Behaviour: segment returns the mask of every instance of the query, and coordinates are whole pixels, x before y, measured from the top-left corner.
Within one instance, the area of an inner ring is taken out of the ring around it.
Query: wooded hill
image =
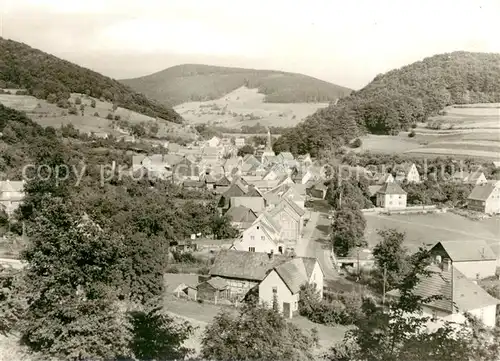
[[[407,66],[376,76],[374,80],[362,89],[351,93],[348,97],[343,98],[335,105],[318,111],[296,127],[286,132],[276,144],[277,150],[290,150],[296,153],[304,152],[317,153],[317,150],[332,145],[342,145],[356,137],[359,133],[366,132],[378,134],[394,134],[401,130],[408,130],[414,123],[425,121],[431,116],[436,115],[446,106],[454,104],[465,104],[495,102],[500,102],[500,54],[460,52],[454,52],[430,57]]]
[[[98,73],[61,59],[19,42],[0,38],[0,89],[4,88],[25,89],[28,94],[40,99],[45,99],[54,103],[60,100],[66,101],[72,93],[80,93],[89,95],[95,98],[102,98],[119,106],[153,117],[159,117],[168,121],[182,123],[182,118],[171,108],[148,99],[143,95],[135,92],[127,86],[117,81]]]
[[[334,84],[301,74],[276,71],[214,66],[197,64],[185,64],[168,68],[159,72],[138,78],[121,80],[125,84],[153,99],[172,106],[191,101],[205,101],[217,99],[229,93],[242,86],[250,88],[258,88],[259,92],[266,95],[265,101],[275,103],[324,102],[333,101],[350,93],[351,89]]]

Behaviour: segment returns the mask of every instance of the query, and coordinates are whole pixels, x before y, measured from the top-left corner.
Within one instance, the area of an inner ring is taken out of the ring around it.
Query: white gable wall
[[[279,311],[282,312],[283,310],[283,303],[285,302],[290,303],[291,310],[294,312],[298,310],[299,293],[293,294],[292,293],[275,270],[272,270],[266,277],[259,285],[259,300],[264,303],[271,308],[273,304],[273,287],[276,287],[277,293],[277,299]]]
[[[320,295],[322,300],[323,296],[324,280],[324,275],[318,262],[316,262],[316,263],[311,274],[309,281],[309,283],[314,284],[316,285],[316,289]]]
[[[271,251],[277,254],[278,252],[278,246],[262,228],[257,222],[251,226],[243,232],[242,239],[235,242],[234,247],[237,250],[245,251],[249,251],[250,247],[255,248],[255,252],[259,252],[270,253]]]

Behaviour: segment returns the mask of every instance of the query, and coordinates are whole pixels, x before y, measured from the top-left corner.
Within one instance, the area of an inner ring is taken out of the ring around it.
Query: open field
[[[436,157],[441,156],[451,156],[481,158],[487,160],[500,160],[500,111],[499,104],[473,104],[465,106],[451,106],[444,109],[444,115],[437,116],[430,119],[428,123],[419,124],[414,130],[415,137],[408,137],[409,132],[401,132],[398,136],[376,135],[367,135],[361,138],[364,144],[355,152],[368,151],[387,153],[404,153],[412,155]]]
[[[370,247],[375,246],[380,240],[376,230],[390,228],[394,228],[406,233],[406,246],[413,251],[423,244],[431,244],[441,240],[484,240],[491,244],[494,250],[498,249],[498,245],[500,242],[500,218],[497,217],[476,221],[451,213],[424,214],[389,215],[391,216],[365,213],[364,215],[367,222],[365,237]]]
[[[183,137],[187,139],[194,139],[195,135],[193,131],[189,125],[182,125],[166,121],[162,119],[157,120],[151,117],[123,108],[119,107],[113,112],[113,104],[95,99],[96,107],[92,108],[90,105],[93,98],[74,93],[70,96],[70,101],[74,104],[76,98],[80,97],[85,108],[83,117],[77,104],[78,115],[69,115],[67,109],[63,109],[42,99],[38,99],[32,96],[22,95],[0,94],[0,103],[8,107],[24,112],[36,122],[44,126],[51,126],[57,128],[62,125],[73,124],[75,128],[85,133],[110,134],[117,136],[128,134],[126,131],[113,127],[110,120],[105,117],[110,113],[114,116],[120,116],[121,119],[127,121],[131,124],[150,123],[157,123],[159,127],[158,136],[164,136],[169,135],[173,137]]]
[[[257,89],[249,89],[245,87],[241,87],[217,100],[201,102],[191,102],[180,104],[174,108],[180,115],[190,123],[195,124],[205,123],[238,129],[245,125],[252,126],[258,123],[265,126],[290,127],[297,125],[302,119],[320,109],[329,105],[326,103],[268,103],[264,102],[265,95],[257,92]]]

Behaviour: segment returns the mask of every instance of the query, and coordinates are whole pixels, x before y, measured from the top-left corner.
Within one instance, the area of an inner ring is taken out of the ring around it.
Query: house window
[[[283,247],[281,246],[278,247],[278,251],[281,255],[283,252]]]
[[[265,236],[261,236],[261,240],[264,241],[265,240]]]
[[[437,312],[438,311],[433,310],[432,313],[432,318],[437,318],[438,317]]]
[[[278,290],[277,292],[277,286],[273,286],[275,287],[272,287],[272,290],[273,294],[277,294]]]
[[[255,236],[250,236],[251,241],[252,240],[255,240]]]
[[[249,247],[249,252],[255,252],[255,247]]]

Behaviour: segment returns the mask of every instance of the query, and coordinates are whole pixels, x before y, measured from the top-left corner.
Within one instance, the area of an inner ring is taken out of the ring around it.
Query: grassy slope
[[[172,67],[156,73],[139,78],[122,80],[123,83],[144,94],[149,97],[165,104],[177,105],[188,101],[203,101],[217,99],[243,86],[251,88],[258,88],[259,92],[266,95],[265,102],[289,103],[302,102],[328,102],[349,94],[352,90],[341,86],[300,74],[268,70],[261,70],[190,64],[186,64]]]
[[[130,124],[151,123],[157,123],[159,128],[158,136],[163,137],[167,136],[178,137],[188,140],[195,139],[196,133],[186,124],[179,124],[158,119],[120,107],[113,111],[113,104],[106,101],[101,101],[97,99],[74,93],[69,97],[72,104],[78,96],[86,108],[83,117],[79,110],[77,115],[72,115],[68,114],[68,110],[60,108],[55,105],[29,95],[20,95],[0,94],[0,104],[25,113],[34,121],[43,126],[51,126],[57,128],[62,125],[73,124],[75,128],[82,132],[88,133],[95,132],[97,135],[105,133],[117,136],[127,134],[127,130],[117,128],[112,126],[112,122],[106,118],[107,114],[119,115],[123,120],[127,120]],[[93,98],[97,104],[93,109],[90,105]],[[93,116],[96,112],[99,116]]]
[[[253,126],[258,123],[264,126],[286,127],[295,126],[300,120],[313,113],[318,109],[327,106],[327,103],[291,103],[287,104],[275,103],[268,103],[264,102],[264,95],[257,92],[257,89],[250,89],[242,87],[216,100],[201,102],[191,102],[180,104],[174,108],[187,122],[194,124],[206,124],[217,125],[237,129],[243,126]]]
[[[0,38],[0,88],[20,88],[27,89],[28,93],[40,99],[46,99],[53,97],[60,99],[67,99],[70,93],[85,93],[96,98],[103,98],[128,109],[154,117],[159,117],[171,122],[182,123],[182,118],[171,108],[148,99],[141,94],[135,93],[132,89],[117,81],[98,73],[61,59],[37,49],[32,48],[25,44]]]

